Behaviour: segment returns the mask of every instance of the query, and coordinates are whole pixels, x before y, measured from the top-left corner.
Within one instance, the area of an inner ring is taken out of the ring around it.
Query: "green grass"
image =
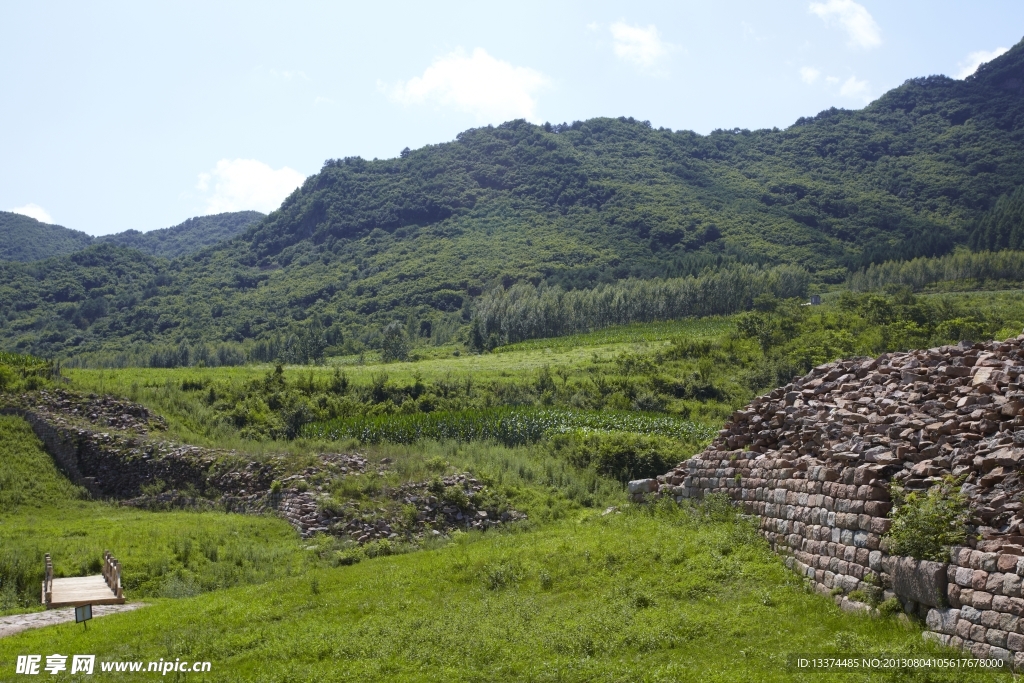
[[[50,552],[57,577],[98,574],[103,551],[111,550],[124,566],[123,583],[130,598],[191,595],[245,583],[259,583],[300,571],[308,554],[302,550],[298,537],[287,523],[275,518],[204,512],[152,513],[91,500],[58,471],[27,424],[19,418],[0,415],[0,613],[39,608],[39,587],[43,577],[43,555]]]
[[[709,517],[687,508],[650,513],[638,510],[604,516],[590,514],[531,532],[462,536],[449,546],[430,551],[375,559],[347,567],[320,569],[255,587],[242,587],[179,601],[162,601],[144,610],[94,621],[87,632],[71,623],[0,640],[0,660],[6,667],[19,653],[95,653],[99,660],[211,660],[213,670],[201,680],[250,681],[789,681],[797,678],[785,668],[789,653],[850,654],[940,654],[922,641],[919,629],[891,619],[842,614],[828,599],[807,593],[746,523],[731,516]],[[991,680],[974,672],[900,675],[897,680]],[[871,680],[867,675],[816,675],[806,680]],[[144,674],[119,676],[119,680],[147,680]]]
[[[554,338],[534,339],[498,347],[494,353],[504,353],[543,350],[558,350],[584,347],[627,344],[632,345],[649,343],[668,340],[681,336],[697,338],[711,338],[716,337],[735,328],[733,316],[666,321],[650,323],[614,326],[584,334],[570,335]]]

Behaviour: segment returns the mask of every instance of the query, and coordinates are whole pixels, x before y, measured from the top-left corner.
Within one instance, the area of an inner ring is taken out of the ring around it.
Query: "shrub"
[[[624,483],[631,480],[652,477],[665,472],[687,456],[682,444],[675,440],[664,437],[624,432],[576,432],[552,436],[552,449],[567,458],[570,463],[580,468],[593,467],[600,473],[617,479]]]
[[[897,598],[893,597],[882,602],[878,605],[878,609],[881,615],[886,616],[894,616],[899,613],[903,612],[903,606]]]
[[[890,514],[892,526],[887,536],[891,553],[910,556],[919,559],[941,561],[945,560],[950,546],[962,543],[966,540],[966,525],[969,514],[967,497],[959,490],[961,480],[948,476],[925,493],[908,491],[894,484],[891,490],[894,506]]]

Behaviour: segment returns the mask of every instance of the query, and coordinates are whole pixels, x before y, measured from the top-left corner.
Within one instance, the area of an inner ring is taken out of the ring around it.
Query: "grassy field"
[[[841,613],[828,599],[807,593],[748,525],[725,510],[706,507],[627,511],[604,516],[590,512],[528,532],[458,536],[443,548],[377,559],[334,569],[310,564],[303,573],[251,587],[240,587],[179,600],[159,599],[148,609],[94,621],[87,632],[71,623],[0,640],[0,664],[6,677],[18,653],[93,653],[99,661],[176,659],[212,661],[212,671],[186,680],[263,681],[780,681],[801,680],[786,668],[790,653],[939,655],[941,651],[923,642],[918,628],[891,618],[868,618]],[[876,680],[995,680],[999,677],[932,673]],[[869,675],[816,675],[805,680],[872,680]],[[117,675],[118,680],[145,680],[153,674]]]
[[[246,583],[258,583],[303,571],[308,556],[290,525],[276,518],[234,515],[212,512],[197,513],[185,512],[152,513],[86,499],[84,492],[70,482],[58,471],[27,424],[19,418],[0,416],[0,614],[38,609],[44,553],[51,553],[57,578],[99,573],[103,550],[111,550],[124,566],[123,584],[131,597],[186,596]]]
[[[298,469],[315,453],[361,449],[373,465],[367,475],[311,482],[337,503],[356,504],[361,515],[385,514],[390,488],[450,473],[468,471],[529,518],[505,530],[453,535],[428,542],[397,544],[387,554],[358,551],[350,542],[323,536],[302,540],[283,520],[209,512],[143,512],[89,499],[60,475],[23,420],[0,417],[0,613],[36,610],[43,552],[52,552],[59,576],[94,573],[102,550],[112,550],[122,562],[128,597],[153,603],[142,611],[95,620],[86,631],[69,624],[0,639],[0,681],[9,679],[17,654],[91,653],[102,661],[210,660],[213,671],[183,680],[616,681],[801,681],[786,665],[789,654],[947,654],[922,641],[920,627],[896,618],[845,615],[827,598],[810,594],[745,522],[723,505],[631,507],[615,474],[578,459],[591,442],[547,439],[516,447],[476,438],[371,438],[303,431],[358,422],[397,433],[456,416],[558,414],[609,439],[593,452],[617,457],[612,447],[653,429],[642,420],[661,420],[669,431],[688,425],[708,431],[783,363],[814,362],[824,354],[872,352],[880,341],[871,301],[854,311],[838,296],[817,310],[619,328],[554,340],[534,340],[477,356],[441,349],[412,362],[384,364],[357,358],[334,359],[325,367],[274,367],[72,370],[70,389],[127,395],[168,418],[170,438],[240,450],[257,459],[268,453],[289,453]],[[973,672],[902,672],[891,675],[807,675],[804,680],[989,680]],[[992,330],[1013,323],[1020,305],[999,297],[990,307],[1006,309],[986,322]],[[295,434],[254,430],[259,415],[283,431],[294,416],[303,417]],[[672,438],[674,446],[658,457],[685,457],[701,441]],[[924,336],[933,328],[885,323]],[[154,674],[121,674],[119,680],[147,680]]]

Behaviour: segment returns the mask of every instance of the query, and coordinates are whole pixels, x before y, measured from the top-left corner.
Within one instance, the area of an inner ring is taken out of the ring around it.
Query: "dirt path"
[[[0,637],[9,636],[28,629],[37,628],[68,622],[74,622],[76,610],[72,607],[68,608],[0,617]],[[111,614],[130,611],[147,606],[145,603],[131,603],[120,605],[97,605],[92,608],[93,617],[96,618]]]

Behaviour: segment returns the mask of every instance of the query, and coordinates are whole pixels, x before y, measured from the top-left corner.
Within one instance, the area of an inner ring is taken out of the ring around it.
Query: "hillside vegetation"
[[[134,230],[94,238],[96,244],[109,244],[134,249],[149,255],[171,259],[190,254],[206,247],[234,238],[266,216],[256,211],[241,211],[194,217],[172,227],[149,231],[144,233]]]
[[[0,211],[0,261],[30,262],[77,253],[95,244],[110,244],[134,249],[149,255],[172,259],[234,237],[264,217],[261,213],[254,211],[234,212],[191,218],[176,226],[142,233],[136,230],[96,237],[57,225],[46,224],[32,218],[13,213]]]
[[[366,347],[381,348],[381,328],[396,318],[421,337],[464,335],[480,295],[516,284],[578,290],[629,279],[699,276],[704,271],[786,265],[804,270],[815,288],[844,281],[850,272],[887,259],[942,256],[975,235],[991,233],[983,216],[1024,183],[1024,105],[1017,84],[1024,78],[1024,44],[982,67],[964,82],[938,76],[910,80],[858,112],[832,109],[800,120],[785,130],[718,130],[707,136],[656,128],[631,118],[584,120],[558,126],[516,122],[465,131],[455,141],[403,153],[399,158],[373,161],[353,158],[328,161],[269,216],[242,237],[166,263],[123,254],[111,245],[31,266],[0,266],[0,342],[4,347],[55,356],[102,350],[126,351],[136,345],[269,343],[276,335],[283,339],[332,330],[327,346],[342,344],[345,339]],[[975,237],[972,243],[980,248],[1002,247],[1002,241]]]
[[[15,261],[26,262],[70,254],[86,248],[91,244],[94,238],[86,233],[69,229],[62,226],[43,223],[33,218],[12,212],[0,211],[0,261]]]

